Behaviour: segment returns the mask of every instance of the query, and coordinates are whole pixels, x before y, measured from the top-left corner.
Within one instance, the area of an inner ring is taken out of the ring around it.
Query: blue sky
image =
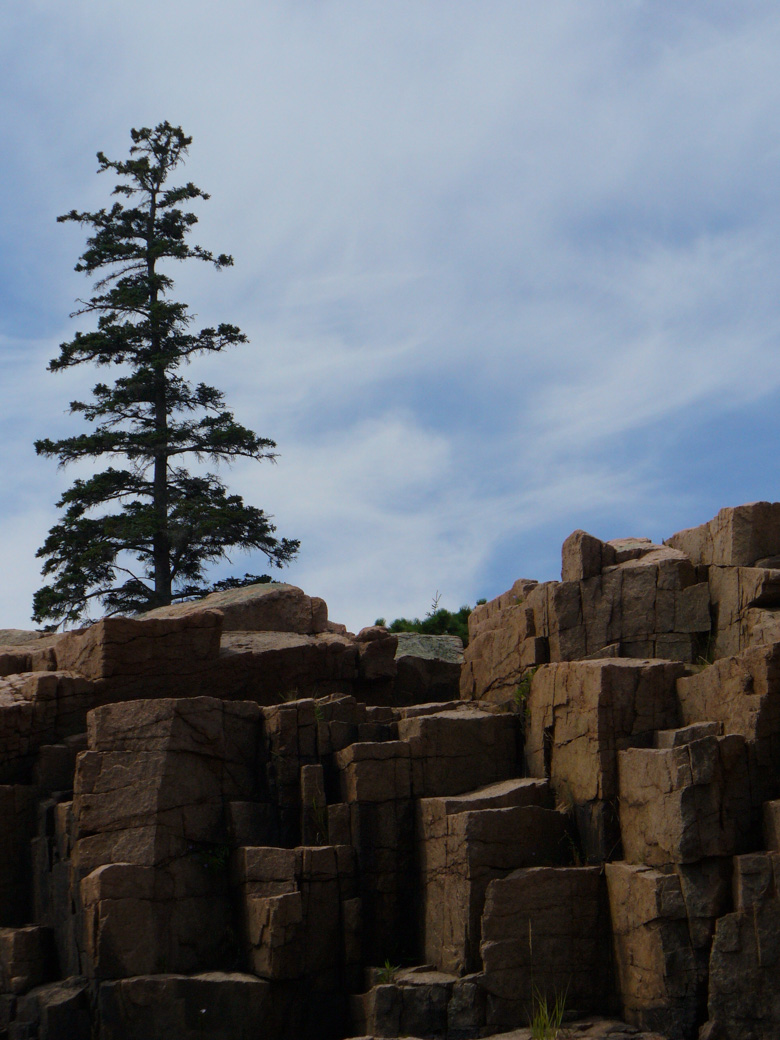
[[[278,466],[238,464],[226,476],[230,486],[275,516],[279,534],[302,539],[301,555],[283,576],[329,602],[331,616],[355,629],[382,616],[424,614],[437,590],[448,608],[498,594],[519,577],[559,577],[561,540],[577,526],[604,538],[643,534],[657,539],[710,518],[723,505],[776,497],[777,401],[780,378],[780,136],[780,9],[770,1],[609,0],[346,0],[109,2],[28,0],[0,11],[0,380],[3,390],[0,414],[0,627],[26,627],[41,564],[33,555],[58,515],[53,503],[75,475],[35,456],[32,441],[79,431],[66,406],[97,381],[94,371],[49,375],[45,364],[80,325],[68,316],[90,283],[72,270],[83,244],[83,229],[55,223],[58,213],[104,205],[114,182],[96,174],[95,151],[123,158],[132,126],[179,123],[194,139],[184,176],[211,193],[192,240],[236,259],[231,271],[176,270],[177,292],[204,325],[229,320],[248,333],[250,345],[192,366],[191,376],[220,386],[241,422],[279,442]],[[215,575],[263,569],[263,559],[238,555]]]

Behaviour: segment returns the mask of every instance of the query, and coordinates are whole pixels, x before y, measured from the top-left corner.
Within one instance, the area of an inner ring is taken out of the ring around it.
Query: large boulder
[[[394,704],[408,704],[457,699],[459,695],[460,674],[463,661],[463,646],[460,637],[452,635],[431,635],[415,633],[399,633],[397,637],[397,647],[394,658],[397,671],[394,686]]]
[[[626,1018],[638,1028],[657,1029],[666,1037],[692,1037],[697,1015],[697,970],[680,879],[676,874],[665,873],[647,866],[619,862],[607,864],[605,870],[609,897],[617,988]]]
[[[79,756],[74,786],[72,863],[74,883],[81,877],[79,894],[84,913],[86,974],[99,979],[168,972],[192,972],[202,968],[222,970],[234,963],[237,953],[227,884],[228,856],[226,809],[231,801],[258,800],[262,793],[261,712],[257,705],[244,702],[228,703],[207,697],[164,699],[106,705],[89,714],[89,750]]]
[[[106,617],[88,628],[65,634],[55,645],[58,670],[73,672],[92,680],[111,680],[120,686],[135,686],[141,683],[154,688],[162,683],[184,682],[218,657],[223,620],[220,611],[201,609],[170,618],[146,618]]]
[[[223,614],[223,631],[261,631],[294,632],[304,634],[316,634],[328,631],[328,615],[326,602],[318,597],[309,597],[298,587],[282,583],[260,583],[249,586],[213,593],[201,599],[163,607],[147,612],[142,618],[181,618],[205,610],[218,610]]]
[[[678,532],[667,539],[666,544],[683,551],[695,565],[751,567],[764,560],[772,567],[771,558],[780,555],[780,502],[755,502],[738,506],[721,509],[715,517],[705,524]]]

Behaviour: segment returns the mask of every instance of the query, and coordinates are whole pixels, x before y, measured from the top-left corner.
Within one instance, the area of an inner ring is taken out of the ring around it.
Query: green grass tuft
[[[566,1001],[568,989],[562,993],[557,994],[552,1002],[535,986],[533,992],[533,1007],[531,1019],[532,1040],[557,1040],[561,1033],[563,1020],[566,1008]]]

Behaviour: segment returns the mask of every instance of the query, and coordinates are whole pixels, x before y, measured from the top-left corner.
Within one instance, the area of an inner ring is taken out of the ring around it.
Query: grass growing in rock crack
[[[310,809],[310,815],[315,829],[317,842],[323,844],[327,844],[328,828],[328,819],[326,807],[320,804],[314,796]]]
[[[534,986],[531,1020],[531,1030],[532,1040],[556,1040],[561,1034],[563,1018],[565,1013],[568,987],[566,991],[557,994],[552,1002],[538,988]]]

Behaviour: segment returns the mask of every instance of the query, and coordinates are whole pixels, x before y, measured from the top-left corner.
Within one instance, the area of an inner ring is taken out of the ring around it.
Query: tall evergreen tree
[[[170,188],[167,177],[183,161],[192,139],[166,121],[154,128],[133,129],[129,159],[115,162],[98,152],[99,172],[114,171],[121,179],[112,192],[119,198],[110,208],[91,213],[72,211],[57,219],[89,226],[87,246],[74,270],[99,277],[92,296],[74,314],[95,316],[95,327],[64,343],[48,368],[54,372],[84,364],[121,367],[113,386],[99,381],[89,402],[74,401],[69,408],[96,426],[91,431],[60,440],[39,439],[34,446],[40,455],[59,458],[60,465],[106,456],[109,467],[73,483],[56,505],[65,511],[36,555],[45,559],[42,574],[53,579],[35,594],[32,611],[35,621],[70,622],[86,617],[95,600],[109,613],[136,612],[257,579],[250,575],[211,586],[204,580],[204,564],[224,558],[232,548],[261,550],[272,565],[281,567],[296,555],[299,541],[274,537],[275,526],[261,509],[246,505],[213,474],[190,473],[181,463],[187,458],[217,462],[241,457],[273,460],[275,444],[237,423],[217,388],[185,381],[179,370],[197,354],[215,352],[248,341],[236,326],[225,324],[192,333],[187,305],[169,299],[174,282],[161,268],[166,261],[201,260],[219,269],[232,265],[232,257],[189,244],[186,238],[198,218],[179,204],[210,197],[192,183]]]

